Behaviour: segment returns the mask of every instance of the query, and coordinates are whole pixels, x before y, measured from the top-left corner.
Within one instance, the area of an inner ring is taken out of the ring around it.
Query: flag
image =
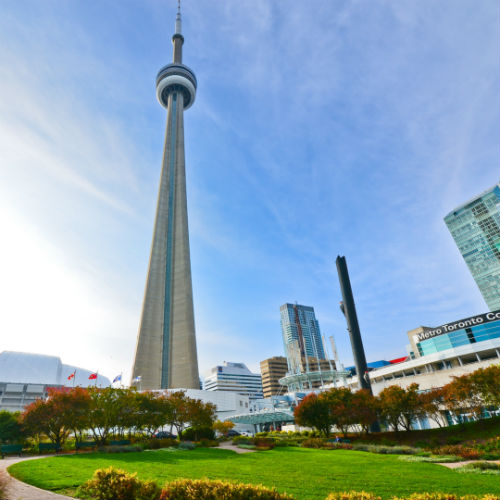
[[[76,373],[76,370],[68,376],[67,379],[70,380],[74,378]]]
[[[134,383],[136,382],[140,382],[142,378],[142,376],[138,375],[140,376],[136,376],[133,380],[132,382]]]
[[[120,374],[118,375],[114,378],[112,383],[115,383],[122,380],[122,375]]]
[[[90,380],[96,380],[97,378],[97,373],[93,373],[87,378]]]

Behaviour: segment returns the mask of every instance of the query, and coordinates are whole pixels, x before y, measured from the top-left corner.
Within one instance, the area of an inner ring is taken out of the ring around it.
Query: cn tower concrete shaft
[[[194,103],[197,82],[194,73],[182,63],[182,45],[184,40],[180,31],[180,11],[176,23],[176,32],[173,37],[174,51],[174,62],[161,69],[157,78],[157,95],[160,102],[167,110],[167,123],[162,167],[155,222],[147,279],[132,376],[132,383],[144,390],[167,388],[199,388],[199,380],[195,331],[189,242],[185,169],[183,112]]]

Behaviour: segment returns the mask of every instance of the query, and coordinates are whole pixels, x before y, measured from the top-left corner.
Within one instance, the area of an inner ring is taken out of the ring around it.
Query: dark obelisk
[[[162,68],[156,77],[157,96],[161,105],[167,109],[167,121],[164,152],[155,223],[147,279],[132,376],[132,382],[143,390],[169,388],[199,388],[199,380],[194,319],[187,209],[184,146],[183,112],[194,103],[197,84],[194,72],[182,63],[182,47],[184,39],[181,33],[180,5],[177,14],[173,44],[173,63]]]

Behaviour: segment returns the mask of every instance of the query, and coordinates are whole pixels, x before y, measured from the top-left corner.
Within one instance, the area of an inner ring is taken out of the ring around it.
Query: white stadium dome
[[[97,380],[89,380],[89,376],[95,372],[70,365],[62,364],[60,357],[54,356],[22,352],[6,351],[0,352],[0,383],[31,384],[37,384],[72,387],[77,386],[85,387],[89,386],[106,387],[112,385],[108,378],[98,374]],[[75,372],[75,380],[68,380],[68,377]]]

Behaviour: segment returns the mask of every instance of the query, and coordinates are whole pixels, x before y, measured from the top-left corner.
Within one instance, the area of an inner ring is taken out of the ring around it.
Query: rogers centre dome
[[[55,356],[21,352],[3,351],[0,355],[0,410],[19,411],[36,399],[45,396],[48,388],[65,386],[70,387],[77,386],[86,387],[90,386],[105,387],[110,386],[111,382],[108,378],[98,374],[97,380],[89,380],[89,376],[95,372],[70,365],[63,364],[60,358]],[[75,372],[75,380],[67,378]]]
[[[39,354],[9,351],[4,351],[0,353],[0,382],[26,383],[35,384],[56,385],[73,387],[73,385],[85,387],[97,385],[99,387],[105,387],[111,385],[110,381],[108,378],[98,374],[97,381],[87,378],[94,372],[89,370],[62,363],[60,357]],[[68,380],[68,376],[75,372],[75,381]]]

